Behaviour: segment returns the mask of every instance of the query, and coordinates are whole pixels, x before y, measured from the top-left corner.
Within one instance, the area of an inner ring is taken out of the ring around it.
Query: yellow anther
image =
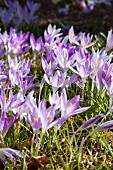
[[[86,41],[85,46],[88,46],[88,42],[87,43]]]
[[[84,57],[85,61],[87,57],[85,55]]]
[[[38,118],[39,117],[34,118],[34,122],[35,122],[39,119]]]
[[[16,67],[16,65],[18,64],[14,63],[14,67]]]
[[[88,73],[88,69],[87,68],[86,73]]]
[[[63,64],[67,65],[68,61]]]
[[[96,63],[97,66],[99,64],[99,60],[97,58]]]
[[[51,113],[49,116],[49,118],[52,118],[53,117]]]
[[[19,106],[18,110],[19,110],[20,113],[22,106]]]
[[[72,106],[72,102],[70,102],[69,105],[70,108]]]
[[[5,80],[2,84],[2,86],[5,86],[6,82]]]

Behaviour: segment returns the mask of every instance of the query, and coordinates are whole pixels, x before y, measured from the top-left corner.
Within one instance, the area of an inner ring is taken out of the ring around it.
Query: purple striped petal
[[[11,109],[13,109],[19,107],[25,103],[27,101],[22,101],[24,102],[21,102],[11,107]]]
[[[57,125],[62,123],[68,119],[70,115],[67,115],[63,116],[52,122],[48,127],[48,129],[53,127]]]
[[[109,120],[111,121],[108,121],[98,126],[94,131],[94,132],[98,132],[98,131],[106,129],[113,128],[113,120]]]
[[[3,135],[3,139],[5,137],[9,129],[12,125],[16,119],[18,115],[18,113],[17,113],[12,117],[11,118],[7,126],[8,127],[4,127]]]
[[[99,114],[101,115],[95,116],[95,117],[90,119],[81,125],[79,129],[76,131],[78,131],[89,128],[90,127],[95,123],[102,119],[103,117],[104,119],[104,115],[103,114]]]
[[[81,113],[89,109],[90,107],[91,106],[87,107],[86,107],[78,109],[73,113],[69,115],[73,115],[76,114]]]
[[[3,154],[4,153],[4,155],[6,155],[7,157],[11,158],[13,162],[13,161],[16,162],[16,160],[14,156],[17,156],[21,158],[24,158],[24,154],[20,151],[19,150],[11,149],[11,148],[0,148],[0,153],[2,153]],[[13,155],[15,155],[13,156]],[[2,158],[1,158],[2,159]]]
[[[36,47],[34,35],[32,34],[31,33],[30,40],[31,46],[33,50],[34,51]]]

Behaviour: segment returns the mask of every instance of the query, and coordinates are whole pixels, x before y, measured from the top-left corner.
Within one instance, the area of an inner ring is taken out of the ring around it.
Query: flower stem
[[[31,153],[33,156],[33,147],[35,135],[35,133],[33,133],[33,135],[31,143]]]
[[[93,97],[94,87],[94,75],[92,81],[92,82],[91,95],[91,106],[93,103],[93,99],[94,95]]]
[[[41,133],[41,138],[40,136],[39,144],[37,141],[36,146],[37,149],[36,156],[38,156],[38,154],[42,140],[43,136],[43,133]]]

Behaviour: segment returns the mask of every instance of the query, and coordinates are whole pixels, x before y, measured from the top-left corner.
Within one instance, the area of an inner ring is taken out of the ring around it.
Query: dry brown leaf
[[[44,167],[48,164],[50,163],[50,158],[46,156],[41,156],[37,157],[32,157],[28,160],[27,164],[28,168],[28,170],[38,170],[38,168],[43,167]]]

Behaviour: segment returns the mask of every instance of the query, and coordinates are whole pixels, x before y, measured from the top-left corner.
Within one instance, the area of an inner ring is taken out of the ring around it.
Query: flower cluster
[[[106,88],[111,101],[113,98],[113,91],[112,87],[113,81],[113,74],[112,65],[111,61],[113,56],[110,52],[113,48],[113,36],[112,31],[109,31],[106,43],[106,48],[96,51],[94,47],[97,42],[93,40],[93,35],[86,34],[81,32],[77,35],[75,35],[73,27],[70,28],[68,34],[64,37],[62,36],[61,29],[57,29],[56,26],[49,25],[47,29],[44,32],[44,39],[40,36],[36,41],[33,34],[28,33],[24,34],[22,32],[16,33],[15,29],[11,28],[10,33],[5,32],[2,34],[0,34],[1,52],[0,69],[0,79],[1,77],[0,86],[1,91],[0,96],[0,108],[1,106],[0,115],[0,135],[1,143],[4,144],[5,138],[9,129],[16,123],[16,118],[20,121],[25,121],[25,126],[31,126],[34,134],[38,133],[39,129],[41,129],[43,135],[49,129],[55,126],[61,127],[61,124],[65,122],[70,116],[78,114],[88,110],[91,106],[84,107],[80,107],[80,95],[78,94],[74,96],[70,99],[67,93],[69,87],[74,83],[83,89],[85,88],[85,83],[89,77],[92,81],[92,93],[95,85],[99,92]],[[40,56],[42,62],[42,66],[44,73],[41,83],[34,81],[34,75],[31,75],[31,67],[34,59],[36,59],[36,55]],[[13,155],[23,157],[23,153],[19,151],[8,148],[4,148],[2,147],[0,151],[0,158],[4,161],[6,157],[2,155],[5,155],[15,161]],[[104,114],[100,114],[84,123],[78,130],[78,131],[91,126],[95,123],[104,118]],[[48,84],[51,89],[48,99],[41,97],[41,91],[43,87],[44,89],[44,84]],[[35,57],[31,60],[25,58],[25,54],[30,48]],[[39,99],[38,104],[36,99],[34,96],[36,90],[36,86],[40,88]],[[109,123],[100,126],[96,131],[106,128]],[[30,45],[28,45],[28,36],[30,40]],[[14,91],[18,86],[18,91],[14,93]],[[12,117],[8,114],[12,110]],[[47,99],[49,103],[49,107],[47,107]],[[82,100],[84,100],[84,96],[82,96]]]
[[[22,8],[21,4],[17,1],[7,0],[9,1],[5,1],[5,4],[7,8],[0,8],[0,18],[2,22],[3,23],[7,25],[8,24],[9,24],[12,20],[15,25],[19,24],[23,21],[27,22],[28,24],[33,23],[35,23],[37,21],[37,17],[39,16],[35,15],[38,11],[40,7],[40,3],[34,3],[34,1],[27,1],[26,5],[23,7]]]

